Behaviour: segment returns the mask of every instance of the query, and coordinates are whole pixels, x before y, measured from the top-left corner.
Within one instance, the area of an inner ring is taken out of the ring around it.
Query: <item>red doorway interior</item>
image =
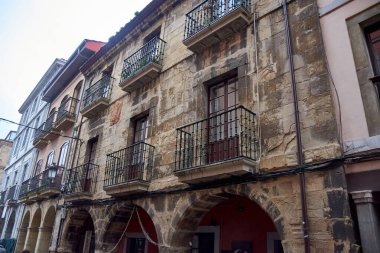
[[[256,204],[247,198],[237,196],[229,199],[219,204],[210,210],[202,220],[193,239],[192,253],[211,253],[215,252],[226,253],[254,253],[258,252],[263,253],[283,253],[283,249],[274,225],[269,216]]]

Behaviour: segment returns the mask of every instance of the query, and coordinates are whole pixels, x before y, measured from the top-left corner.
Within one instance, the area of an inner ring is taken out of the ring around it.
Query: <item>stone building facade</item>
[[[380,251],[380,207],[378,203],[380,187],[378,183],[380,179],[379,160],[378,162],[379,150],[380,130],[379,126],[380,114],[379,100],[380,68],[379,62],[380,56],[380,6],[379,1],[318,1],[322,31],[328,64],[336,90],[335,101],[343,146],[343,152],[346,159],[345,171],[352,209],[351,210],[356,222],[356,231],[364,253]]]
[[[315,0],[288,1],[284,7],[280,1],[224,1],[154,0],[126,25],[103,47],[80,68],[85,79],[79,119],[75,123],[69,161],[64,182],[63,201],[57,207],[53,242],[49,249],[61,252],[235,252],[241,251],[276,252],[355,252],[359,249],[355,239],[342,160],[342,147],[339,138],[332,88],[324,55],[319,9]],[[39,211],[39,218],[46,214]]]

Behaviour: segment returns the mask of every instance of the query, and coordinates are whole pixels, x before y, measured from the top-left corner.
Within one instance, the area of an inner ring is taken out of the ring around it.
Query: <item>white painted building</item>
[[[3,227],[0,227],[0,238],[5,239],[17,238],[19,224],[23,213],[23,205],[18,201],[18,197],[21,185],[25,180],[29,179],[33,172],[37,152],[33,145],[34,135],[36,130],[45,120],[47,116],[49,105],[41,99],[44,88],[48,85],[53,78],[59,71],[66,62],[62,59],[56,59],[45,73],[19,109],[19,111],[22,115],[14,142],[8,165],[5,169],[4,176],[1,186],[5,203],[5,207],[0,217],[4,220]]]

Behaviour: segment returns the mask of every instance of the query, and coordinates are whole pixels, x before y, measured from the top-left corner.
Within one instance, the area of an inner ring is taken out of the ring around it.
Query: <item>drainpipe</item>
[[[293,48],[291,39],[290,28],[288,17],[286,0],[283,0],[283,12],[285,24],[285,32],[287,47],[288,54],[289,58],[291,79],[293,99],[294,110],[295,118],[296,134],[297,150],[297,156],[298,166],[302,168],[304,164],[301,135],[299,109],[298,106],[297,89],[295,77],[294,63],[293,58]],[[299,175],[300,179],[300,186],[301,198],[303,226],[304,240],[305,253],[310,253],[310,245],[308,217],[306,196],[305,177],[303,170]]]

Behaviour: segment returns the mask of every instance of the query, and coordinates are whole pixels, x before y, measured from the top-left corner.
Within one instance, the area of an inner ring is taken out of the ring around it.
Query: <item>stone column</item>
[[[19,232],[16,245],[15,252],[21,252],[24,248],[27,235],[27,228],[21,228],[20,227]]]
[[[24,249],[28,249],[31,253],[35,252],[34,250],[35,248],[38,235],[38,228],[36,227],[28,227],[27,231],[26,240],[25,244]]]
[[[373,198],[372,191],[366,190],[362,191],[351,192],[354,202],[356,206],[357,213],[362,247],[364,253],[380,253],[380,226],[378,214],[376,213],[375,202]]]
[[[51,240],[52,232],[52,228],[50,227],[40,227],[37,241],[35,253],[43,252],[48,252]]]

